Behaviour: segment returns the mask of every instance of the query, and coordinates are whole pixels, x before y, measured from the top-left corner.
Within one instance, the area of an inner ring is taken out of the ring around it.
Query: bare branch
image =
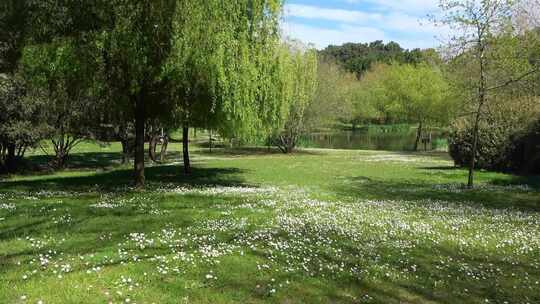
[[[485,89],[488,91],[499,89],[507,86],[513,83],[518,82],[531,75],[535,74],[538,70],[539,69],[533,69],[523,74],[518,77],[513,79],[509,79],[509,80],[505,82],[495,86],[487,88]]]

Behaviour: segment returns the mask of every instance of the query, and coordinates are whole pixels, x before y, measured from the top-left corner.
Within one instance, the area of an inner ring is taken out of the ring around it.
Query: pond
[[[375,150],[396,151],[413,151],[416,137],[416,129],[401,130],[383,129],[372,130],[367,128],[355,131],[340,131],[313,133],[306,135],[301,138],[300,145],[303,147],[317,148],[338,149]],[[440,131],[431,131],[431,142],[425,145],[421,142],[419,145],[419,150],[447,150],[447,144],[446,135]]]

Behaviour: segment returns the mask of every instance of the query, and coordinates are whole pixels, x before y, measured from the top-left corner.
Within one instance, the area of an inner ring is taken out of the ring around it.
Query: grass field
[[[147,190],[137,191],[130,188],[130,167],[119,165],[119,145],[99,146],[87,143],[78,147],[71,159],[69,168],[61,172],[14,176],[0,180],[0,303],[540,303],[540,178],[526,178],[487,172],[478,172],[479,188],[465,191],[466,171],[454,168],[445,154],[422,154],[357,151],[304,150],[292,156],[255,149],[209,151],[195,147],[193,154],[195,170],[191,176],[182,175],[178,144],[173,144],[169,163],[147,167]],[[37,163],[45,161],[38,152],[30,157]]]

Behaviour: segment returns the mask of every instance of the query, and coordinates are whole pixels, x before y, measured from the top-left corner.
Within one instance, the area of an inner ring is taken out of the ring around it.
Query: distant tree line
[[[386,43],[380,40],[368,43],[346,43],[340,46],[331,45],[320,51],[319,56],[328,60],[332,60],[341,65],[348,71],[354,73],[360,77],[377,63],[394,64],[418,64],[437,57],[435,50],[430,49],[422,50],[417,48],[412,50],[404,49],[396,42],[393,41]]]

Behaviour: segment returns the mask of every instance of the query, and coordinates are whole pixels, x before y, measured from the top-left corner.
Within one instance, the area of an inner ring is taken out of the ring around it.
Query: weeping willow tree
[[[171,100],[175,106],[174,116],[183,130],[183,152],[185,173],[190,173],[189,148],[189,127],[203,127],[216,130],[224,137],[248,138],[260,133],[269,132],[272,125],[278,121],[282,111],[282,100],[274,98],[277,94],[276,79],[281,78],[279,56],[275,51],[279,46],[279,15],[281,11],[281,0],[250,0],[228,1],[215,0],[201,1],[186,1],[178,1],[173,19],[172,49],[163,70],[163,79],[168,85]]]
[[[276,102],[282,107],[279,123],[273,125],[274,129],[271,135],[273,143],[284,153],[289,153],[293,152],[297,145],[300,136],[304,133],[305,127],[306,112],[308,108],[313,101],[317,87],[317,58],[316,51],[294,41],[289,41],[281,46],[280,51],[278,77],[275,81]]]

